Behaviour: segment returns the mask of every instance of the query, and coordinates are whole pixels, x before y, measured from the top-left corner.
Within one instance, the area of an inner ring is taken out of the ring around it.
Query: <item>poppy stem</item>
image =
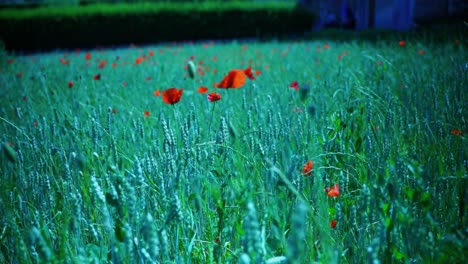
[[[213,104],[213,106],[211,111],[210,124],[209,122],[209,127],[208,131],[211,131],[211,126],[213,118],[213,114],[216,103],[215,101]]]

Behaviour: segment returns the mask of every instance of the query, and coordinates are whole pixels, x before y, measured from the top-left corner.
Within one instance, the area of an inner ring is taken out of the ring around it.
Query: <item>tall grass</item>
[[[48,53],[24,56],[2,53],[0,61],[0,126],[2,131],[0,257],[2,263],[341,263],[461,263],[467,256],[467,145],[462,130],[466,129],[467,73],[464,41],[436,42],[412,40],[401,46],[395,41],[369,42],[300,41],[283,43],[183,43],[115,49]],[[225,90],[211,87],[231,69],[244,69],[249,66],[261,73],[241,88]],[[153,93],[170,87],[185,88],[179,104],[168,105]],[[211,102],[196,91],[201,85],[221,94],[221,101]],[[184,67],[192,55],[199,69],[194,79],[189,78]],[[339,197],[329,197],[326,190],[336,184],[340,187]],[[304,174],[303,168],[307,161],[315,162],[310,176]],[[299,90],[288,87],[293,80],[299,83]],[[102,69],[97,67],[103,59],[108,63]],[[135,63],[144,54],[143,63]],[[101,73],[100,81],[92,78]]]

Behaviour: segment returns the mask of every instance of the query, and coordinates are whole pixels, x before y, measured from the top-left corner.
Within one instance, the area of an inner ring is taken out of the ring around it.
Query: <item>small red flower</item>
[[[244,70],[238,69],[232,70],[228,72],[228,73],[223,79],[220,83],[216,83],[215,82],[214,87],[219,88],[227,88],[225,89],[234,88],[239,88],[241,87],[245,84],[247,76],[250,79],[255,80],[255,78],[252,73],[251,67],[249,66],[248,68]]]
[[[95,80],[100,80],[101,78],[101,74],[97,74],[92,78]]]
[[[102,69],[106,66],[107,62],[106,60],[103,60],[99,63],[98,68]]]
[[[329,49],[330,47],[330,45],[328,44],[324,44],[323,48],[325,49]]]
[[[336,184],[330,188],[325,191],[327,191],[327,195],[330,197],[338,197],[340,195],[339,188],[339,184]]]
[[[91,55],[89,52],[85,54],[85,60],[90,60],[91,59]]]
[[[149,117],[150,116],[150,112],[148,111],[144,111],[144,115],[145,117]]]
[[[171,88],[168,89],[162,92],[162,99],[166,104],[170,104],[172,105],[178,102],[182,96],[183,92],[183,89]]]
[[[425,51],[421,49],[422,50],[420,50],[417,52],[421,55],[424,55],[425,53]]]
[[[314,165],[313,161],[309,160],[303,167],[303,174],[304,176],[308,176],[312,175],[313,165]]]
[[[74,83],[71,79],[68,83],[68,87],[71,89],[74,85]]]
[[[220,94],[215,92],[210,92],[212,93],[208,94],[207,99],[211,102],[215,102],[221,99],[221,95]]]
[[[60,58],[59,61],[64,65],[69,65],[70,62],[71,61],[63,58]]]
[[[136,66],[137,65],[142,63],[145,58],[144,56],[142,56],[138,57],[135,61]]]
[[[455,128],[454,129],[453,128],[451,132],[453,135],[462,136],[464,134],[464,130],[460,130]]]
[[[155,97],[160,96],[160,90],[158,90],[160,89],[156,90],[153,92],[154,96],[157,96]]]
[[[402,47],[406,46],[406,42],[404,40],[400,40],[398,44],[399,44],[400,47]]]
[[[205,94],[208,90],[208,88],[204,86],[202,86],[198,88],[197,91],[198,93]]]
[[[293,81],[289,86],[289,88],[292,88],[296,90],[297,92],[299,89],[299,83],[297,81]]]
[[[335,229],[337,224],[337,220],[335,219],[334,219],[330,221],[330,227],[334,229]]]

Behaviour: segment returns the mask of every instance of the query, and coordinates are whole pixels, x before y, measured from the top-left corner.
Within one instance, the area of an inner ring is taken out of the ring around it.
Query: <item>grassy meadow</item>
[[[444,42],[427,39],[395,39],[374,42],[318,40],[279,42],[191,42],[86,50],[53,51],[49,53],[17,55],[4,51],[0,52],[0,124],[2,151],[0,155],[0,263],[461,263],[468,258],[468,161],[466,144],[468,67],[464,40],[454,37]],[[213,88],[230,70],[250,67],[256,80],[248,79],[243,87],[236,89]],[[162,92],[171,87],[185,90],[179,102],[172,105],[162,102]],[[212,102],[206,98],[210,92],[218,92],[222,99]],[[191,60],[195,64],[194,72],[186,65]],[[208,92],[201,94],[200,86],[208,87]]]

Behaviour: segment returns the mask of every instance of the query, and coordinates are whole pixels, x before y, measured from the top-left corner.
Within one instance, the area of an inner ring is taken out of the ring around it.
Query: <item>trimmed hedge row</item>
[[[148,43],[190,40],[256,37],[263,38],[300,34],[309,30],[315,18],[314,14],[303,10],[290,3],[249,4],[232,2],[225,4],[212,2],[204,4],[189,4],[185,3],[163,4],[106,5],[104,4],[81,7],[41,8],[30,10],[0,10],[0,37],[4,43],[7,50],[41,50],[65,48],[105,46],[112,45]]]

